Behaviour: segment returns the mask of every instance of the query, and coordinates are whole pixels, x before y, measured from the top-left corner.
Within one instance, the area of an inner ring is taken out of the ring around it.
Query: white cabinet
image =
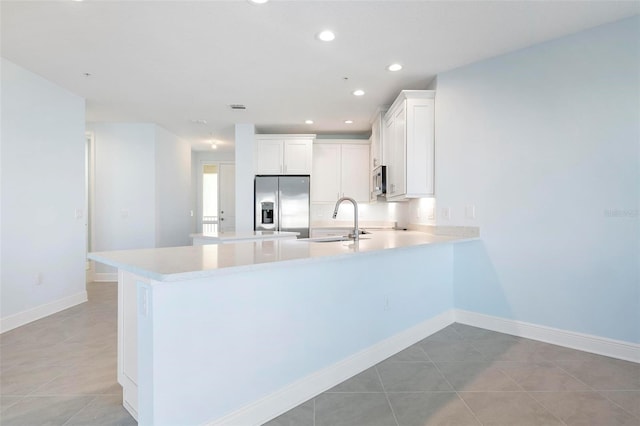
[[[256,135],[256,174],[263,175],[310,175],[312,170],[312,163],[313,141],[315,135]]]
[[[387,110],[386,108],[378,108],[371,123],[372,124],[370,141],[371,143],[370,148],[371,166],[371,170],[381,165],[385,165],[383,147],[383,129],[384,117]]]
[[[387,167],[387,200],[396,201],[411,198],[434,196],[434,121],[435,91],[427,90],[407,90],[401,92],[384,117],[383,128],[384,156]]]
[[[315,143],[313,150],[313,170],[311,182],[311,201],[320,203],[327,202],[335,203],[338,198],[345,196],[353,198],[359,202],[365,203],[369,202],[369,183],[370,169],[369,164],[370,156],[368,143],[348,143],[333,141],[329,143]]]

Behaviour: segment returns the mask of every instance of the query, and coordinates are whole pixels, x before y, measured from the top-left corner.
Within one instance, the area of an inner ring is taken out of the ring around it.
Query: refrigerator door
[[[278,225],[279,209],[278,200],[278,176],[256,176],[254,186],[254,201],[255,205],[254,224],[254,229],[262,231],[278,231]]]
[[[280,231],[299,232],[298,238],[309,238],[310,206],[310,180],[309,176],[279,176],[279,183],[280,207]]]

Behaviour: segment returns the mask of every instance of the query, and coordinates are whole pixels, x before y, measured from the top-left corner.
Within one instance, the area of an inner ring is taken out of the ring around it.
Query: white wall
[[[456,308],[630,342],[640,342],[640,223],[638,214],[640,205],[640,83],[640,19],[635,17],[438,75],[436,105],[436,189],[438,208],[451,207],[452,217],[450,223],[438,218],[438,224],[480,225],[482,242],[455,247]],[[476,205],[478,218],[474,221],[464,218],[465,205]]]
[[[172,134],[154,124],[146,123],[87,123],[87,130],[93,133],[95,144],[94,230],[92,251],[100,251],[190,245],[189,235],[192,231],[191,204],[191,157],[190,146]],[[96,263],[95,268],[96,273],[114,273],[116,269]],[[109,279],[114,277],[97,275],[96,279]]]
[[[254,226],[253,221],[253,205],[255,169],[254,163],[255,141],[255,126],[252,124],[236,124],[235,131],[236,191],[236,231],[252,231]]]
[[[85,279],[85,162],[85,108],[83,99],[2,58],[1,128],[1,237],[3,250],[1,256],[1,332],[86,300]],[[76,210],[83,216],[76,219]]]
[[[146,248],[156,247],[155,225],[156,216],[155,187],[156,180],[155,157],[155,125],[136,123],[87,123],[87,130],[94,134],[95,148],[94,230],[92,251],[99,251]],[[96,271],[108,270],[104,266],[96,265]]]
[[[156,184],[155,188],[156,200],[156,247],[164,247],[190,245],[191,221],[191,149],[190,145],[160,127],[156,126],[155,138],[156,148],[155,152]]]

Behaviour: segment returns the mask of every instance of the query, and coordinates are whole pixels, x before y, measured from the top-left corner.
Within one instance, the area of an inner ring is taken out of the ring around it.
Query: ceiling
[[[234,123],[255,123],[258,133],[307,133],[353,135],[368,135],[370,128],[369,121],[378,106],[390,104],[401,89],[425,89],[437,73],[640,13],[640,2],[598,1],[336,1],[274,0],[259,6],[244,0],[212,1],[69,1],[4,1],[0,2],[1,24],[1,56],[85,98],[87,121],[154,122],[191,144],[194,150],[210,149],[210,140],[219,141],[221,150],[233,149]],[[327,27],[335,32],[336,40],[322,43],[314,36]],[[389,72],[386,67],[396,61],[405,67],[399,72]],[[231,110],[230,104],[245,104],[246,110]],[[356,89],[365,90],[365,96],[355,97],[352,93]],[[304,124],[310,118],[315,124]]]

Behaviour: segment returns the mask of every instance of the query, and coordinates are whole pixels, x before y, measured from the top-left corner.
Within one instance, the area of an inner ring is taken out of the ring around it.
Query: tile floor
[[[592,425],[597,426],[640,425],[640,365],[462,325],[454,324],[269,422],[264,426],[337,426],[518,425]],[[135,425],[135,420],[121,407],[121,389],[116,380],[116,285],[109,283],[91,283],[87,286],[89,302],[0,335],[0,425]]]

